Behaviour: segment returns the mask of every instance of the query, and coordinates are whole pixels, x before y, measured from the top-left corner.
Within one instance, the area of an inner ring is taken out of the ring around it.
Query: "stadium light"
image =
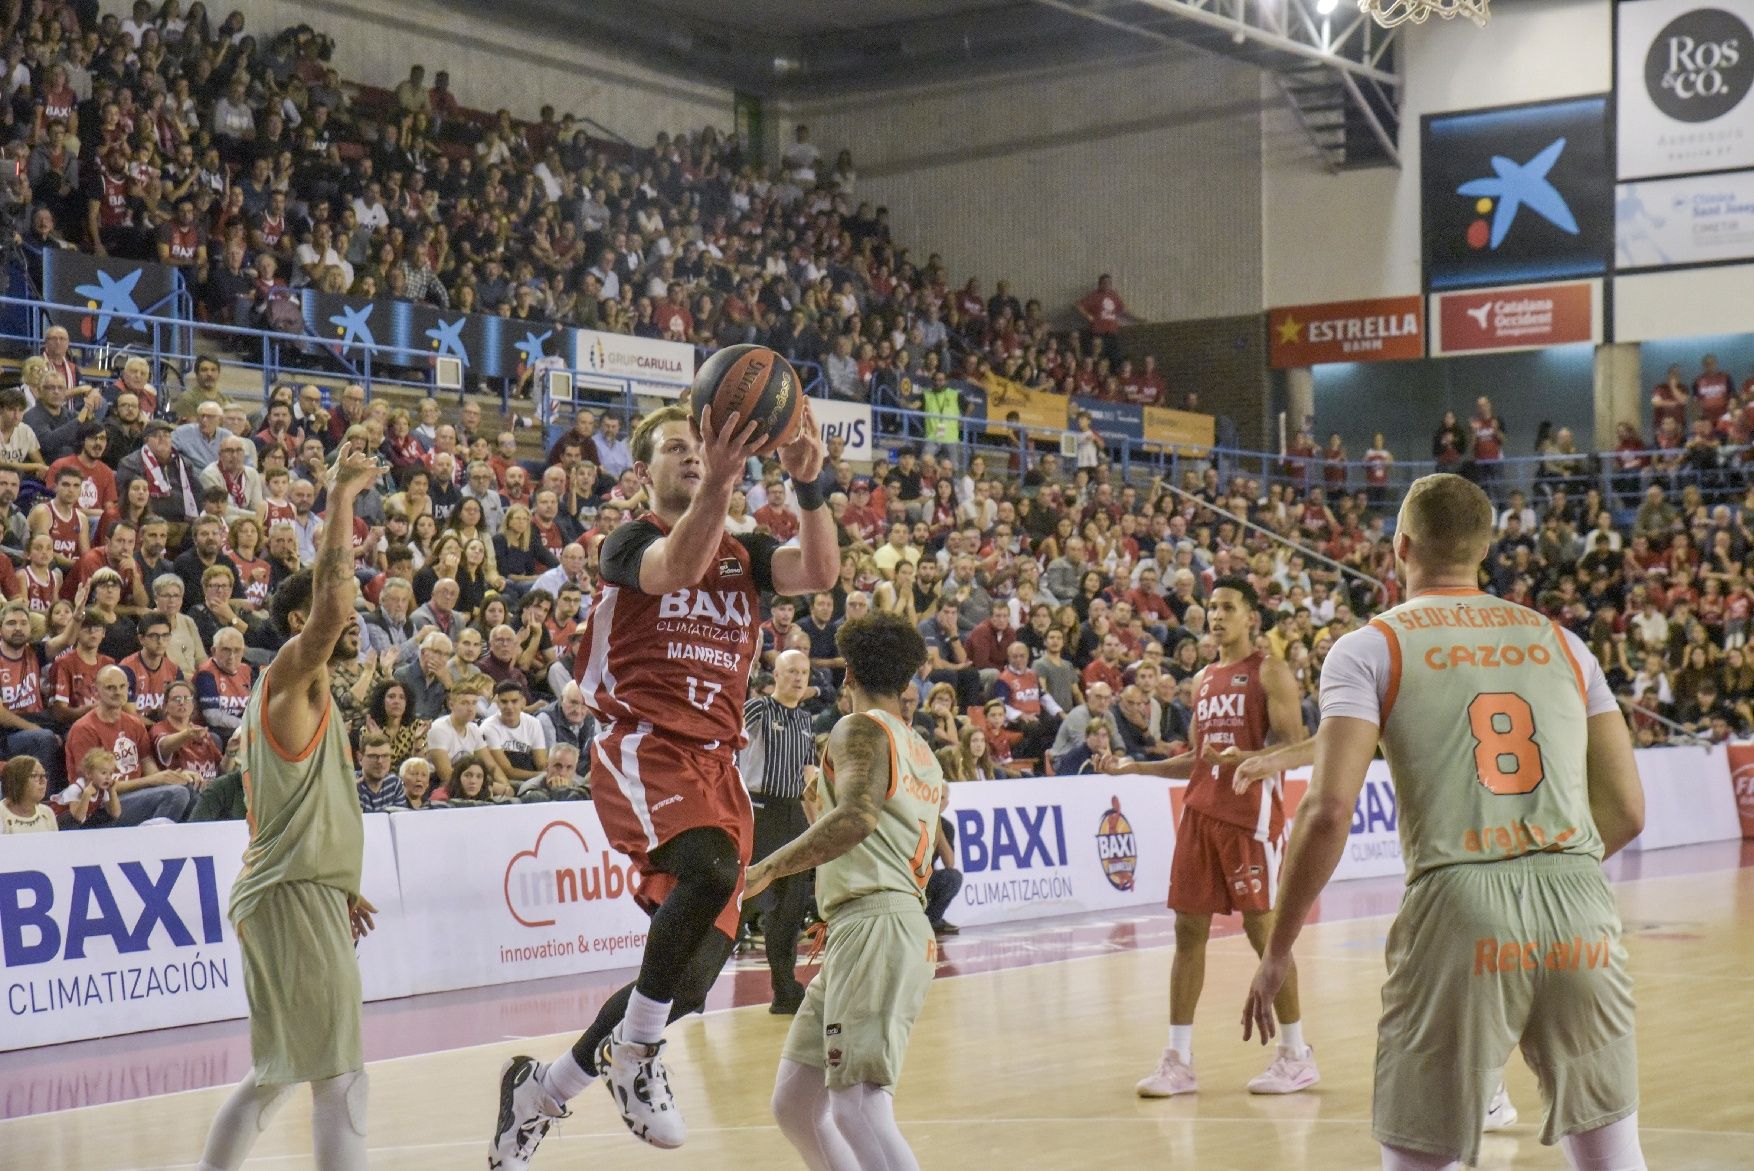
[[[1338,0],[1317,0],[1316,7],[1317,13],[1324,16],[1330,15],[1338,8]]]

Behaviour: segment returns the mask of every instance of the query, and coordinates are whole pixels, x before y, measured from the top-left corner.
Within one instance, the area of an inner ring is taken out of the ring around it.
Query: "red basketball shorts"
[[[1283,854],[1283,837],[1273,841],[1260,841],[1248,830],[1220,821],[1187,805],[1178,824],[1172,863],[1168,907],[1176,912],[1195,914],[1272,911]]]
[[[675,876],[656,868],[650,853],[689,829],[719,828],[736,843],[743,866],[748,867],[753,845],[753,811],[733,755],[726,749],[710,752],[693,742],[669,739],[646,725],[615,726],[592,741],[590,776],[593,804],[611,844],[633,861],[641,876],[635,897],[650,909],[662,903],[676,884]],[[742,883],[740,877],[737,890],[714,924],[726,936],[736,939]]]

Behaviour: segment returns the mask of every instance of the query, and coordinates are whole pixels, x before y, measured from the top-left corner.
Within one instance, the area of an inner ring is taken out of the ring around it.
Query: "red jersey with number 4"
[[[761,591],[771,589],[771,561],[776,542],[765,534],[720,535],[717,549],[699,585],[658,596],[638,590],[640,562],[653,543],[668,534],[670,525],[649,513],[638,520],[618,527],[605,541],[599,556],[604,584],[587,619],[581,685],[596,718],[607,725],[648,725],[665,737],[688,741],[727,757],[744,742],[743,711],[752,659],[758,648]]]
[[[1215,663],[1205,668],[1196,691],[1192,750],[1196,756],[1187,790],[1186,805],[1212,818],[1243,829],[1262,841],[1276,840],[1284,825],[1280,778],[1275,775],[1252,786],[1241,796],[1232,791],[1233,767],[1208,764],[1202,757],[1208,743],[1220,751],[1232,747],[1245,752],[1265,749],[1270,728],[1267,697],[1262,676],[1264,652],[1258,651],[1232,664]]]

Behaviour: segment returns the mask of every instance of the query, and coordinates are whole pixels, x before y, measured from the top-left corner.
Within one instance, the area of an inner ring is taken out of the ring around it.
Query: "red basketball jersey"
[[[651,514],[617,528],[604,543],[600,560],[604,582],[587,620],[582,687],[598,720],[606,724],[646,724],[668,737],[692,742],[727,755],[744,744],[743,712],[752,659],[758,648],[761,590],[771,588],[772,538],[763,535],[733,536],[721,532],[716,556],[699,585],[659,596],[641,593],[637,587],[640,560],[646,549],[670,527]]]
[[[105,667],[116,663],[109,656],[98,654],[94,663],[86,663],[74,648],[69,648],[56,657],[50,669],[53,680],[51,695],[74,709],[93,704],[97,701],[96,675]]]
[[[1242,828],[1261,840],[1274,840],[1282,831],[1284,819],[1279,775],[1255,784],[1239,796],[1231,790],[1234,766],[1214,766],[1201,759],[1207,743],[1220,750],[1234,746],[1241,751],[1257,751],[1265,747],[1270,726],[1267,697],[1262,678],[1264,652],[1258,651],[1233,664],[1214,663],[1204,670],[1195,696],[1194,763],[1187,791],[1186,804],[1215,819]]]
[[[79,537],[86,520],[77,507],[67,516],[63,517],[51,499],[47,504],[50,520],[47,528],[55,554],[70,561],[76,561],[80,558]]]
[[[0,652],[0,701],[8,709],[17,713],[38,713],[43,709],[40,666],[35,650],[27,646],[16,661]]]
[[[198,699],[205,699],[203,694],[205,681],[210,680],[222,707],[227,714],[241,719],[250,696],[253,673],[252,667],[247,663],[241,663],[235,672],[229,674],[219,669],[210,656],[199,666],[196,673],[196,688]]]
[[[25,584],[25,601],[30,610],[46,614],[50,612],[59,593],[58,579],[60,571],[56,569],[49,569],[47,580],[39,580],[33,567],[27,566],[23,569]]]
[[[123,659],[119,665],[130,675],[131,701],[142,716],[159,713],[164,705],[165,693],[169,685],[181,677],[181,673],[175,662],[166,654],[156,672],[147,666],[137,652]]]
[[[222,754],[212,735],[205,730],[172,752],[166,754],[162,742],[168,737],[176,734],[177,730],[167,721],[160,721],[150,728],[149,734],[154,756],[161,767],[196,772],[210,782],[217,776],[222,760]]]

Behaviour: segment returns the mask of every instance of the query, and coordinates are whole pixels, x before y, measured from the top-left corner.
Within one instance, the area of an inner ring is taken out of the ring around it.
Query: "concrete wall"
[[[857,195],[890,208],[897,239],[912,246],[919,261],[930,251],[941,252],[956,283],[978,274],[987,293],[1003,277],[1019,297],[1039,296],[1050,316],[1062,316],[1103,270],[1111,273],[1134,314],[1149,320],[1206,319],[1260,310],[1261,163],[1258,73],[1224,60],[1199,55],[1165,53],[1125,65],[944,86],[789,108],[775,122],[787,142],[794,122],[804,121],[826,154],[851,145],[860,177]]]
[[[650,145],[659,131],[697,130],[709,124],[727,131],[731,122],[731,91],[665,74],[491,16],[492,5],[445,4],[430,0],[405,0],[375,4],[345,0],[229,0],[209,7],[216,21],[235,8],[246,16],[246,27],[262,45],[283,28],[302,23],[330,35],[335,41],[334,63],[345,79],[390,87],[405,78],[412,63],[425,64],[429,80],[437,69],[449,69],[452,89],[466,106],[489,109],[506,107],[519,117],[534,118],[543,104],[592,118],[638,145]],[[129,0],[104,0],[104,10],[127,15]]]
[[[1425,114],[1605,92],[1612,84],[1610,0],[1542,0],[1496,6],[1485,30],[1461,19],[1410,26],[1401,41],[1406,85],[1400,140],[1402,167],[1329,175],[1309,148],[1282,103],[1268,104],[1263,117],[1263,180],[1264,302],[1269,307],[1420,292],[1421,264],[1419,176],[1420,118]]]

